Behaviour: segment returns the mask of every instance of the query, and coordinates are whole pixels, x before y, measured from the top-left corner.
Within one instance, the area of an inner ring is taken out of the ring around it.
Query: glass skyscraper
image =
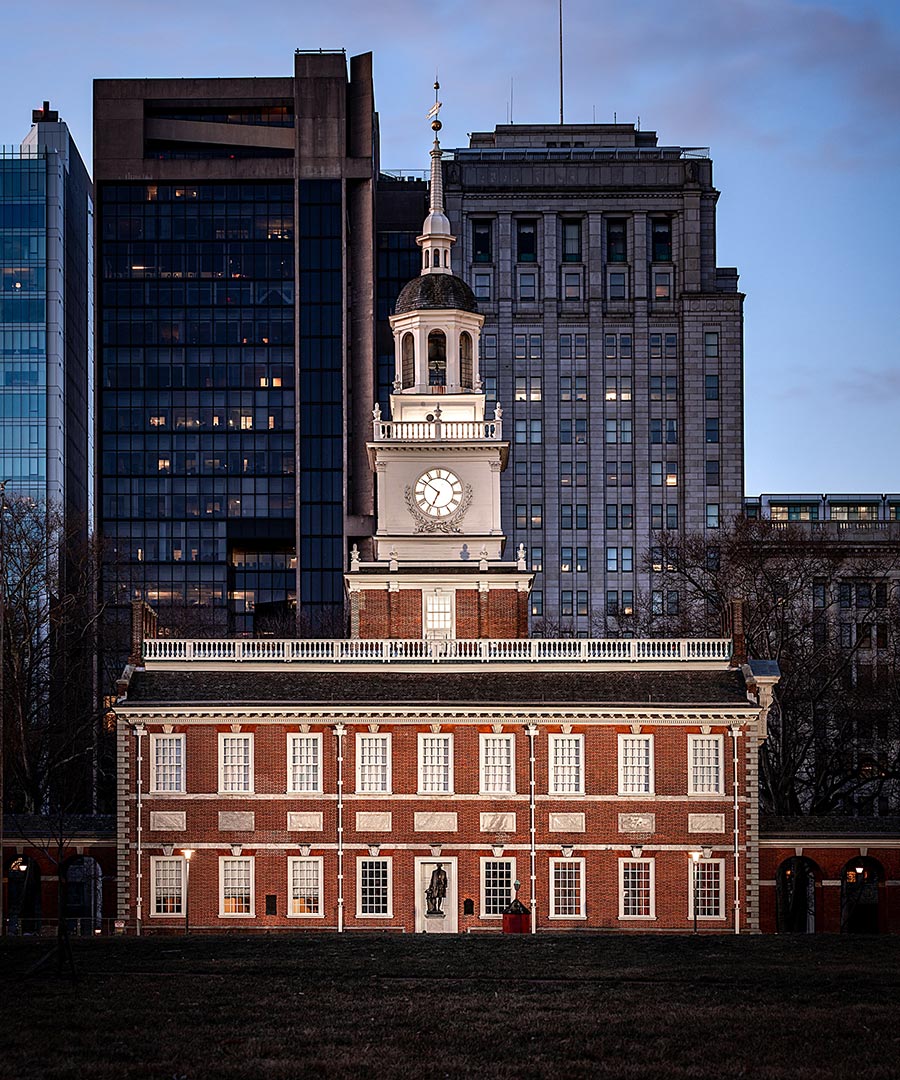
[[[95,172],[98,212],[99,481],[101,530],[109,545],[105,589],[121,612],[138,598],[159,607],[163,623],[186,634],[331,635],[343,630],[343,581],[348,546],[370,535],[374,494],[363,441],[355,453],[347,434],[371,418],[374,383],[373,235],[374,123],[370,56],[352,58],[349,79],[344,53],[297,53],[293,79],[102,80],[95,83]]]
[[[89,304],[91,187],[83,162],[65,124],[47,103],[33,114],[33,127],[20,146],[0,152],[0,478],[8,480],[7,493],[53,504],[76,516],[88,528],[91,486],[90,389],[91,309]]]

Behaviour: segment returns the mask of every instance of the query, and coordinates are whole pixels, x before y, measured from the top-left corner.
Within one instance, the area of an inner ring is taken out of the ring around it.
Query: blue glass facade
[[[101,185],[98,192],[99,229],[102,239],[100,277],[100,511],[105,536],[115,547],[108,583],[121,605],[141,596],[159,608],[203,608],[212,630],[250,634],[267,618],[283,633],[294,602],[295,427],[294,344],[294,184],[263,181],[250,183]]]
[[[10,479],[10,490],[41,501],[47,498],[47,328],[46,269],[47,231],[47,162],[44,155],[29,156],[16,153],[14,157],[0,158],[0,477]]]

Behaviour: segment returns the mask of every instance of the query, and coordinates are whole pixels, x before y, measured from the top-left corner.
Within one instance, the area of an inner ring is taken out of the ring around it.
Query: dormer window
[[[447,380],[447,360],[446,337],[442,330],[432,330],[428,337],[428,381],[429,387],[445,387]]]

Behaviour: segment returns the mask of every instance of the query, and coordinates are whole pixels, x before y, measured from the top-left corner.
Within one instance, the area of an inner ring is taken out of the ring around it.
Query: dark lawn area
[[[0,1077],[21,1080],[87,1077],[91,1080],[336,1077],[499,1077],[578,1077],[791,1078],[864,1076],[869,1080],[900,1077],[900,938],[663,937],[610,935],[413,937],[352,933],[340,937],[297,933],[283,936],[102,939],[72,942],[81,977],[77,986],[51,972],[21,979],[21,972],[49,947],[46,940],[0,942]]]

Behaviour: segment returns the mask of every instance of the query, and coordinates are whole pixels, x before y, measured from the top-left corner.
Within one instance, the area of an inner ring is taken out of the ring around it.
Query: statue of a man
[[[441,863],[434,868],[426,893],[427,914],[442,914],[442,903],[446,896],[448,879]]]

